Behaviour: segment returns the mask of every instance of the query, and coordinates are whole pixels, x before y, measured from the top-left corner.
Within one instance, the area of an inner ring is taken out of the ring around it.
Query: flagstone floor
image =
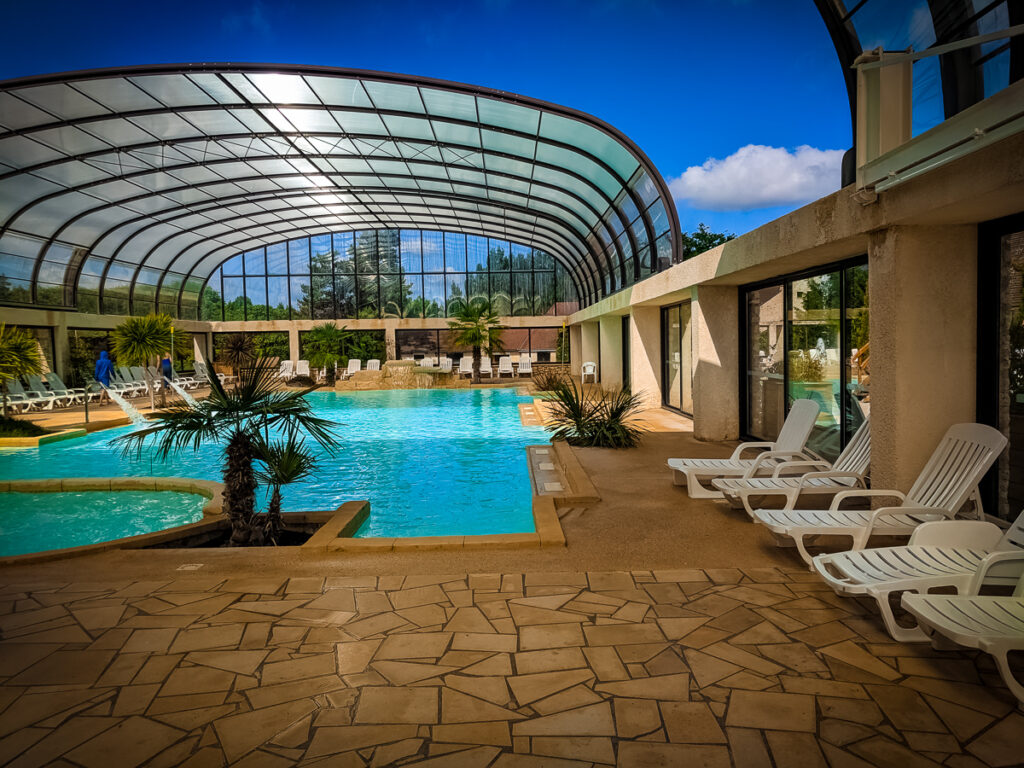
[[[1024,719],[985,655],[892,643],[864,603],[838,598],[813,574],[794,568],[418,576],[205,578],[188,574],[175,581],[10,582],[0,590],[0,762],[14,766],[286,766],[291,765],[569,768],[588,765],[748,767],[1009,766],[1024,762]]]

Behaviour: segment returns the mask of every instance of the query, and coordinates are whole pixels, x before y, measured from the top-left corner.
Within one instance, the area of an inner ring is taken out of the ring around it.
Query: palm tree
[[[253,366],[242,368],[236,388],[226,391],[216,377],[211,377],[209,396],[194,407],[180,401],[158,415],[153,425],[117,438],[124,453],[141,452],[144,445],[152,438],[158,456],[163,459],[175,452],[190,447],[195,451],[204,440],[215,441],[224,445],[224,508],[232,525],[231,545],[243,545],[251,542],[256,521],[255,496],[257,485],[253,462],[259,459],[259,447],[269,434],[278,430],[289,432],[304,431],[328,451],[332,451],[335,437],[331,430],[333,422],[316,416],[305,397],[313,388],[297,391],[279,391],[276,387],[277,369],[269,359],[259,358]]]
[[[232,333],[218,339],[217,347],[218,357],[231,367],[233,375],[237,381],[241,380],[240,372],[250,366],[257,358],[257,352],[254,337],[241,333]]]
[[[338,327],[334,322],[327,322],[315,326],[305,335],[304,342],[307,358],[312,366],[325,369],[328,386],[333,387],[336,381],[336,365],[341,358],[342,345],[352,335],[343,327]]]
[[[14,326],[8,328],[5,323],[0,323],[0,392],[2,392],[2,415],[7,418],[7,382],[23,375],[37,375],[42,372],[43,360],[38,342],[28,331]]]
[[[295,431],[289,431],[286,440],[274,442],[257,441],[258,460],[264,465],[264,469],[257,471],[256,475],[259,480],[272,489],[271,496],[261,529],[257,528],[254,532],[266,543],[277,545],[283,526],[281,514],[281,489],[283,485],[297,482],[310,476],[316,468],[316,460],[306,447],[304,440],[297,435]]]
[[[481,348],[486,347],[489,352],[500,352],[503,348],[501,337],[502,329],[499,324],[498,315],[491,311],[489,304],[479,301],[471,301],[466,305],[460,306],[453,320],[449,321],[448,325],[451,332],[451,343],[456,346],[472,347],[473,363],[472,383],[480,383]]]
[[[176,346],[180,347],[189,343],[182,335],[176,342],[174,337],[173,320],[169,315],[152,313],[146,316],[128,318],[115,328],[112,335],[114,355],[121,364],[144,366],[157,362]],[[160,390],[161,396],[161,407],[166,406],[166,387],[162,386]]]

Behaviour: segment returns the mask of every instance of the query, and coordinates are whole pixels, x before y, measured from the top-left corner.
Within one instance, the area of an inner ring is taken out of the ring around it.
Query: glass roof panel
[[[17,96],[53,114],[59,119],[69,119],[106,114],[111,111],[66,84],[51,84],[34,87],[20,88],[15,91]]]
[[[169,75],[152,75],[131,77],[129,80],[164,105],[171,107],[214,104],[214,99],[205,93],[183,74],[173,74]]]
[[[335,106],[371,107],[373,106],[359,81],[355,79],[311,76],[307,74],[306,81],[324,104]]]
[[[15,167],[23,167],[62,158],[63,153],[23,136],[10,136],[0,140],[0,161],[8,163]]]
[[[540,111],[505,102],[477,96],[477,101],[480,122],[525,133],[536,135],[539,125]]]
[[[417,118],[389,115],[382,115],[383,119],[392,136],[418,139],[435,140],[428,120]]]
[[[454,118],[473,122],[477,122],[476,101],[473,96],[457,92],[430,88],[421,88],[420,91],[428,113],[434,116]]]
[[[269,73],[253,73],[248,75],[249,79],[266,97],[261,101],[279,104],[316,104],[320,103],[318,98],[302,77],[298,75]]]
[[[146,131],[152,134],[158,139],[178,139],[203,135],[201,131],[173,113],[162,113],[155,115],[142,115],[129,118],[130,121]]]
[[[536,159],[541,162],[545,162],[558,167],[573,171],[595,184],[609,198],[613,198],[622,189],[622,185],[616,181],[612,175],[592,161],[577,152],[564,148],[556,147],[544,142],[538,142]]]
[[[110,174],[101,169],[80,161],[62,163],[37,170],[35,174],[60,184],[69,186],[83,184],[103,178],[108,178]]]
[[[42,130],[33,133],[33,137],[37,140],[64,153],[76,155],[110,148],[109,144],[75,127],[67,126],[57,128]]]
[[[387,131],[382,120],[377,114],[346,111],[342,110],[331,110],[331,114],[334,116],[345,132],[357,134],[387,135]]]
[[[483,148],[489,149],[504,153],[517,155],[532,160],[536,150],[537,142],[511,134],[503,133],[484,128],[481,132],[483,139]]]
[[[0,124],[11,130],[19,129],[51,122],[53,118],[43,110],[39,109],[9,93],[0,93]]]
[[[237,94],[228,84],[215,74],[209,73],[189,73],[188,78],[210,96],[219,104],[239,104],[244,103],[244,99]]]
[[[290,122],[297,129],[304,132],[317,132],[336,133],[340,130],[338,124],[327,111],[318,109],[284,109],[280,111]]]
[[[480,135],[479,128],[447,122],[432,120],[430,124],[438,141],[466,146],[480,147]]]
[[[575,145],[589,154],[600,158],[614,169],[622,179],[628,179],[640,164],[626,148],[609,135],[593,127],[562,116],[545,112],[541,120],[540,135],[564,143]]]
[[[423,114],[425,111],[417,89],[413,86],[368,80],[364,80],[363,84],[377,109],[418,113]]]

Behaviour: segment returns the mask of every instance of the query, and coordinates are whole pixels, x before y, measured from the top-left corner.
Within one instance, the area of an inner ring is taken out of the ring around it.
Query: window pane
[[[356,258],[357,272],[365,274],[376,273],[377,269],[378,259],[376,245],[376,233],[372,231],[355,232],[356,252]]]
[[[376,276],[362,275],[358,277],[358,286],[359,290],[358,299],[358,317],[363,318],[374,318],[379,317],[379,306],[378,285]]]
[[[424,317],[423,284],[423,276],[420,274],[402,274],[404,298],[405,297],[404,315],[398,316],[411,317]]]
[[[844,401],[847,439],[851,438],[870,411],[869,337],[868,265],[861,265],[846,269],[845,329],[849,351],[845,359],[847,388]]]
[[[222,269],[223,275],[240,276],[243,274],[243,263],[241,255],[236,255],[229,259],[223,264]]]
[[[230,277],[225,277],[223,282],[224,286],[225,320],[245,320],[244,307],[244,284],[242,278]]]
[[[313,319],[329,319],[335,317],[332,276],[328,275],[311,275],[310,280],[310,301]]]
[[[268,293],[269,319],[274,320],[286,320],[290,318],[288,288],[288,281],[286,277],[268,277]]]
[[[417,230],[401,230],[401,255],[402,271],[408,273],[417,273],[422,271],[421,242],[421,233]]]
[[[443,275],[437,275],[432,274],[423,276],[424,306],[424,317],[441,317],[445,316],[445,279]]]
[[[467,285],[469,300],[471,303],[481,301],[485,303],[490,301],[490,292],[487,272],[470,273],[467,277]]]
[[[222,320],[222,314],[223,310],[219,288],[220,282],[218,277],[215,285],[211,283],[204,288],[200,302],[200,319],[213,321]],[[81,293],[79,293],[79,311],[97,311],[82,308]]]
[[[784,366],[784,291],[781,285],[748,292],[746,314],[748,347],[746,351],[747,365],[747,431],[752,435],[765,440],[774,440],[778,435],[785,417]]]
[[[382,230],[377,232],[377,250],[379,262],[379,269],[381,273],[390,273],[397,274],[400,270],[399,245],[399,230]]]
[[[380,286],[381,308],[384,317],[405,317],[410,310],[411,292],[410,280],[419,276],[407,276],[396,274],[383,274],[379,281]]]
[[[491,272],[491,310],[501,316],[511,315],[510,277],[509,273]]]
[[[331,235],[319,235],[311,238],[311,269],[314,274],[331,274],[332,270],[332,248]]]
[[[247,275],[262,275],[266,274],[266,268],[264,256],[264,249],[261,248],[256,250],[246,252],[244,256],[244,267]]]
[[[355,280],[354,276],[350,275],[339,275],[334,278],[335,294],[335,299],[337,306],[337,316],[340,318],[356,318],[356,303]]]
[[[483,270],[487,269],[487,239],[475,236],[467,236],[467,271],[471,272]]]
[[[528,270],[532,269],[532,257],[530,248],[523,245],[512,243],[511,248],[512,270]]]
[[[682,331],[678,305],[662,309],[663,367],[663,402],[670,407],[682,410],[681,392],[682,370],[683,363],[681,349],[682,339]]]
[[[534,289],[533,314],[542,315],[555,313],[555,285],[553,272],[536,272],[534,275]]]
[[[266,278],[262,277],[247,277],[245,280],[245,289],[247,302],[246,315],[246,319],[251,320],[267,320],[266,293]]]
[[[291,274],[308,274],[310,270],[309,255],[309,241],[306,237],[301,239],[293,240],[288,242],[289,264]]]
[[[443,236],[441,232],[424,231],[422,237],[423,272],[444,272],[444,265]]]
[[[488,262],[489,268],[493,271],[497,270],[506,271],[509,269],[510,260],[509,255],[510,250],[508,241],[489,239],[488,250]]]
[[[512,282],[511,299],[512,315],[529,315],[533,314],[533,303],[532,274],[528,272],[522,273],[513,273],[511,276]]]
[[[353,233],[347,232],[345,233],[337,233],[333,235],[334,268],[337,274],[350,273],[354,271],[354,256]]]
[[[280,275],[287,274],[287,243],[277,243],[267,247],[267,274],[273,274]]]
[[[311,319],[310,294],[310,279],[308,275],[298,276],[293,275],[290,279],[290,284],[292,315],[292,319]]]
[[[450,273],[446,275],[447,297],[447,312],[448,316],[454,315],[458,310],[458,308],[464,305],[466,300],[466,275]]]
[[[552,256],[545,251],[535,250],[534,253],[534,267],[538,270],[552,270],[554,267],[554,261]]]
[[[446,270],[450,272],[464,272],[466,269],[466,235],[455,233],[445,233],[444,236]]]

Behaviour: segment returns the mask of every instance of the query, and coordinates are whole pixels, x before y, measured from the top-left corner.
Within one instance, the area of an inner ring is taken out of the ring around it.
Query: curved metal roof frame
[[[205,281],[218,265],[240,250],[297,236],[350,229],[435,228],[507,239],[546,250],[566,268],[586,304],[633,282],[641,271],[634,257],[668,231],[674,262],[681,257],[678,216],[666,183],[642,151],[615,128],[583,112],[527,97],[449,81],[361,70],[296,65],[215,63],[159,65],[74,72],[0,81],[0,242],[7,231],[41,239],[32,275],[32,299],[35,303],[40,272],[51,246],[83,248],[86,256],[68,261],[64,295],[72,297],[88,261],[103,260],[100,294],[114,265],[133,269],[132,289],[144,270],[159,271],[158,300],[168,273],[175,276],[178,309],[189,282]],[[657,232],[653,211],[660,199],[666,215]]]

